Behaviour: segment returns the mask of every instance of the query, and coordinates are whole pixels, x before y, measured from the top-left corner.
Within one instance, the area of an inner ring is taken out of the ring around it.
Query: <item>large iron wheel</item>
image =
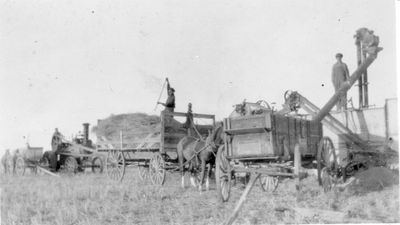
[[[163,185],[163,184],[165,180],[166,173],[165,168],[165,162],[161,154],[159,153],[154,153],[151,159],[150,158],[149,173],[151,182],[155,185]]]
[[[92,164],[92,172],[95,173],[102,173],[104,169],[104,163],[102,158],[100,157],[95,157],[94,159],[93,157]]]
[[[219,197],[223,202],[228,201],[229,197],[230,197],[231,181],[231,171],[229,161],[226,156],[226,153],[225,146],[221,146],[218,151],[217,153],[216,164],[215,176],[216,180],[217,192]]]
[[[17,176],[21,176],[24,175],[25,171],[25,165],[26,167],[23,157],[19,156],[18,156],[15,161],[14,172]]]
[[[114,150],[110,150],[108,153],[106,160],[106,171],[109,178],[115,181],[122,181],[123,177],[125,173],[125,160],[122,151]]]
[[[274,176],[269,176],[267,175],[259,177],[260,185],[263,191],[268,192],[273,192],[277,189],[279,182],[279,181],[278,177]]]
[[[64,164],[64,171],[68,173],[76,173],[78,169],[78,164],[77,160],[73,157],[71,156],[69,156],[65,159]]]
[[[324,176],[330,176],[335,175],[336,171],[337,171],[338,165],[335,149],[333,144],[330,138],[326,137],[323,137],[320,142],[318,148],[317,159],[318,181],[320,186],[324,186],[324,182],[328,182],[326,178],[323,179],[323,173],[322,168],[326,168],[324,172]],[[328,183],[325,185],[329,185]]]

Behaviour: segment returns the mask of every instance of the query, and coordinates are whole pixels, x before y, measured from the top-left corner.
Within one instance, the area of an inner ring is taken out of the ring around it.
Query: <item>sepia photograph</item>
[[[94,0],[0,0],[0,225],[129,225],[276,224],[400,224],[399,177],[398,103],[400,32],[400,0],[394,0],[218,0],[151,0],[114,1]]]

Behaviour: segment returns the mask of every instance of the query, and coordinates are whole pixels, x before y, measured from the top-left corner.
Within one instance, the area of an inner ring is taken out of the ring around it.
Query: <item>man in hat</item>
[[[337,62],[333,65],[332,72],[332,80],[335,91],[336,92],[337,92],[342,84],[349,79],[349,72],[348,68],[346,64],[342,62],[343,55],[341,53],[337,53],[336,56]],[[336,105],[337,110],[343,110],[347,108],[347,93],[344,93],[338,101]]]
[[[186,121],[183,125],[183,128],[187,129],[187,135],[190,136],[194,136],[195,132],[194,131],[193,116],[192,109],[192,105],[190,102],[188,105],[188,110],[186,116]]]
[[[170,87],[170,84],[168,78],[166,78],[167,86],[168,97],[166,103],[158,102],[158,104],[160,104],[164,106],[166,111],[170,112],[174,112],[175,104],[175,94],[174,96],[175,89]]]

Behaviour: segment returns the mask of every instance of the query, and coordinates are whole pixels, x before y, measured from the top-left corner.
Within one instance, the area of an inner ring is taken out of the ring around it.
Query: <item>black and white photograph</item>
[[[0,0],[0,225],[191,225],[214,224],[218,225],[265,224],[400,224],[399,173],[398,103],[400,32],[400,0],[203,0],[84,0]]]

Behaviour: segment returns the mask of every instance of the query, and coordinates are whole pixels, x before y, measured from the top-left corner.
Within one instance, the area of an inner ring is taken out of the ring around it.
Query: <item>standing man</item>
[[[165,111],[172,112],[174,112],[175,104],[175,94],[174,96],[175,89],[173,88],[171,88],[168,78],[166,78],[167,85],[168,99],[167,97],[166,103],[158,102],[158,104],[160,104],[164,106],[165,107]]]
[[[193,131],[194,129],[193,118],[192,108],[192,104],[190,102],[188,105],[188,111],[186,115],[186,121],[183,125],[184,128],[187,129],[187,135],[190,136],[194,136],[195,132]]]
[[[335,93],[337,92],[342,84],[349,79],[349,72],[348,68],[346,64],[342,62],[343,55],[341,53],[337,53],[336,56],[337,62],[333,65],[332,72],[332,79],[333,85],[335,89]],[[347,93],[344,93],[338,101],[336,105],[337,111],[347,109]]]

